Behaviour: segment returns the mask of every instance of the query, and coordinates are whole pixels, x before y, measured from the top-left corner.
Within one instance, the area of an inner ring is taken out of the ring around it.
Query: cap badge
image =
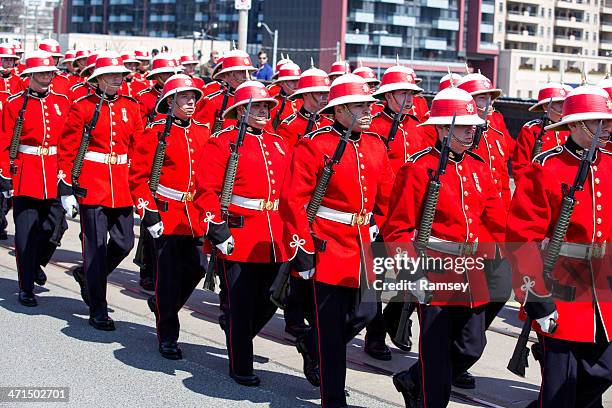
[[[612,100],[608,99],[606,103],[607,104],[607,108],[610,110],[612,110]]]
[[[117,59],[115,58],[114,57],[111,61],[111,64],[117,66],[115,65],[119,65],[119,63]]]
[[[472,114],[474,111],[474,107],[472,103],[468,103],[466,106],[466,111],[470,114]]]
[[[186,81],[185,79],[185,84],[188,86],[192,86],[193,82],[189,79],[187,79]]]
[[[50,64],[49,59],[45,59],[47,58],[43,59],[43,65],[47,65],[48,66]]]

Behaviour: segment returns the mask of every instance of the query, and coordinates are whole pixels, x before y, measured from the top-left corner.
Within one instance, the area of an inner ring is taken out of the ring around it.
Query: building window
[[[547,30],[547,37],[551,37],[551,27],[548,27]]]
[[[499,12],[503,12],[504,10],[504,6],[503,1],[500,1],[499,4]]]
[[[539,35],[542,36],[543,36],[544,32],[544,28],[545,27],[541,26],[539,28]]]
[[[501,32],[499,33],[503,32],[503,23],[499,22],[501,23],[498,23],[498,32]]]
[[[521,98],[521,90],[517,90],[516,94],[517,96],[517,98]]]
[[[589,33],[587,30],[585,33],[585,40],[589,41],[587,40],[589,40]]]
[[[548,18],[552,18],[552,9],[548,9]]]
[[[589,13],[585,13],[586,15],[586,22],[588,23],[590,19],[590,15]]]
[[[546,8],[540,7],[540,16],[543,17],[544,17],[545,9]]]
[[[544,46],[540,45],[539,44],[538,49],[541,53],[543,51],[543,47]]]
[[[533,92],[534,91],[530,90],[528,92],[528,98],[531,99],[533,98]]]

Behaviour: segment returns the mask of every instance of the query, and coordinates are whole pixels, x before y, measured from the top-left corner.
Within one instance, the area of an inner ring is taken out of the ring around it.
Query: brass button
[[[361,169],[365,169],[365,167],[362,163],[360,166]]]
[[[464,209],[467,210],[469,209],[469,207],[466,203],[466,205],[464,205]]]
[[[600,179],[599,178],[595,178],[595,182],[596,184],[600,184]]]
[[[596,207],[597,210],[600,211],[602,210],[602,208],[601,204],[598,204]]]
[[[597,190],[596,195],[599,199],[600,198],[602,194],[600,193],[602,192],[598,191]]]
[[[469,233],[469,238],[473,238],[474,234],[473,233]]]
[[[468,196],[470,194],[466,191],[464,191],[464,196]]]
[[[602,223],[602,219],[601,218],[597,218],[596,222],[598,225]]]
[[[459,165],[457,166],[459,170],[462,170],[462,165]]]
[[[597,231],[596,235],[599,239],[602,235],[602,232],[601,231]]]

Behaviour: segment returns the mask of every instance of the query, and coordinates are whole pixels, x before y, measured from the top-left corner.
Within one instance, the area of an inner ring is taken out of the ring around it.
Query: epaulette
[[[524,124],[523,126],[526,127],[530,128],[536,125],[540,125],[541,123],[541,119],[534,119]]]
[[[139,103],[136,99],[128,95],[120,94],[119,96],[127,99],[135,103]]]
[[[63,97],[67,99],[68,101],[69,99],[66,95],[54,92],[55,91],[50,90],[50,93],[54,95]]]
[[[604,148],[600,148],[599,151],[604,154],[612,155],[612,151],[608,150]]]
[[[374,119],[382,115],[383,111],[380,111],[376,113],[372,116],[372,119]]]
[[[563,146],[558,146],[554,148],[543,152],[538,155],[534,158],[532,162],[538,164],[543,165],[547,159],[551,157],[559,154],[563,152]]]
[[[143,94],[148,92],[154,88],[151,87],[149,87],[144,89],[140,91],[139,91],[137,95],[140,96],[144,95]]]
[[[218,137],[222,134],[226,132],[232,131],[233,130],[238,128],[232,124],[230,127],[224,128],[217,132],[212,134],[211,137]]]
[[[165,124],[165,118],[163,119],[161,119],[150,122],[146,127],[147,128],[152,128],[154,125]]]
[[[81,82],[80,82],[70,87],[71,92],[72,91],[74,91],[80,87],[85,86],[85,83]]]
[[[223,90],[221,89],[218,90],[210,94],[205,96],[206,99],[212,99],[214,97],[223,93]]]
[[[11,101],[16,99],[22,95],[23,95],[25,91],[20,91],[22,92],[19,92],[10,96],[7,98],[7,102],[11,102]]]
[[[320,134],[328,132],[332,130],[333,129],[332,126],[326,126],[321,128],[320,128],[311,132],[304,137],[308,138],[312,140],[315,136],[316,136]]]
[[[210,126],[208,124],[194,120],[193,118],[192,120],[193,124],[200,126],[201,126],[205,127],[210,128]]]
[[[471,157],[475,159],[480,162],[485,163],[485,161],[481,156],[474,152],[470,150],[467,150],[465,153],[469,155]]]
[[[410,156],[410,161],[414,162],[427,154],[433,150],[433,147],[430,146],[420,151],[416,152]]]
[[[88,98],[89,97],[95,94],[93,93],[88,93],[88,94],[81,97],[73,101],[75,102],[72,103],[76,103]]]
[[[503,137],[504,135],[505,134],[501,131],[492,126],[491,125],[490,120],[488,125],[487,128],[488,129],[490,129],[502,135]]]
[[[297,113],[293,113],[285,118],[281,123],[284,124],[288,124],[292,122],[297,116]]]

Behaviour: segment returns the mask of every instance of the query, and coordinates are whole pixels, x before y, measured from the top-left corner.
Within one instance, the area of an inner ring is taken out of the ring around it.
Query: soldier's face
[[[55,56],[53,57],[54,65],[57,66],[58,66],[60,59],[60,57]]]
[[[297,80],[288,80],[290,81],[285,81],[281,82],[281,86],[284,92],[288,95],[292,95],[295,91],[297,84]]]
[[[195,68],[197,64],[185,64],[184,67],[184,74],[191,75],[195,73]]]
[[[325,107],[327,103],[328,99],[328,92],[313,92],[309,93],[303,94],[304,106],[308,111],[312,113],[317,112]]]
[[[31,77],[31,85],[35,91],[46,91],[51,83],[52,80],[55,75],[55,72],[42,72],[38,73],[33,73]]]
[[[128,63],[124,63],[125,67],[131,71],[134,72],[136,71],[139,65],[139,63],[131,62],[126,62]]]
[[[171,73],[160,73],[155,76],[158,83],[158,84],[162,85],[173,75],[175,74]]]
[[[592,140],[596,133],[599,121],[600,120],[588,120],[586,121],[567,124],[570,129],[572,139],[580,146],[586,149],[590,148]],[[612,128],[612,120],[604,120],[602,124],[602,129],[598,145],[599,148],[604,148],[608,142]]]
[[[548,111],[549,117],[553,122],[557,122],[561,119],[562,115],[562,113],[563,101],[557,101],[550,103],[550,105]]]
[[[231,88],[235,89],[241,84],[247,80],[247,71],[231,71],[221,76],[221,79],[225,81]]]
[[[475,132],[475,127],[473,126],[455,125],[452,137],[450,146],[453,151],[457,153],[462,153],[469,149],[472,145]],[[438,134],[439,141],[443,141],[445,137],[449,134],[450,129],[450,125],[436,125],[436,129]]]
[[[353,118],[357,119],[351,130],[355,132],[367,131],[369,128],[372,121],[370,110],[371,103],[367,102],[360,102],[358,103],[350,103],[335,107],[335,119],[339,121],[344,126],[348,128],[353,122]]]
[[[487,109],[488,106],[489,108],[489,115],[491,112],[491,108],[493,101],[492,97],[491,99],[491,94],[482,94],[474,96],[474,100],[477,106],[478,112],[482,119],[484,119],[484,114]]]
[[[193,91],[186,91],[184,92],[180,92],[176,98],[175,115],[181,119],[186,119],[191,117],[195,111],[196,99],[196,93]],[[173,102],[171,98],[168,98],[169,112],[172,108],[171,106]]]
[[[110,73],[106,74],[98,76],[98,83],[101,90],[108,94],[113,95],[117,92],[122,83],[123,79],[123,74],[117,73]]]
[[[386,100],[390,109],[394,112],[399,112],[405,99],[405,105],[402,113],[405,114],[409,113],[412,107],[413,101],[413,91],[407,90],[398,90],[396,91],[388,92],[384,94]]]
[[[86,60],[85,58],[81,58],[77,60],[76,59],[75,64],[78,70],[82,70],[86,65]]]
[[[2,58],[1,60],[2,68],[5,69],[10,69],[14,68],[16,61],[16,59],[12,58]]]
[[[269,119],[269,109],[270,107],[268,102],[253,102],[251,106],[250,113],[247,119],[247,123],[248,125],[257,129],[263,129],[266,125]],[[239,118],[243,115],[246,110],[246,105],[237,107],[237,114]]]

